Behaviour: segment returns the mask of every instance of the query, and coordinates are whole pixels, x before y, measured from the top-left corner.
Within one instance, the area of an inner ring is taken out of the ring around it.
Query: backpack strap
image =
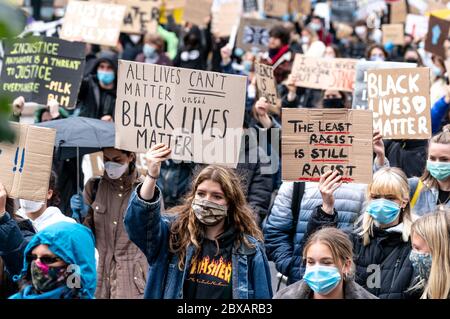
[[[411,201],[410,204],[411,211],[413,209],[420,195],[420,193],[424,185],[421,179],[419,179],[418,184],[415,191]]]

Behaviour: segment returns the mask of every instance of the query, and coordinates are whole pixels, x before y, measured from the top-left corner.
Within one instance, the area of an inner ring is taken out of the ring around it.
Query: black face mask
[[[323,107],[326,108],[344,108],[345,106],[341,98],[329,98],[327,99],[323,99]]]
[[[405,62],[408,63],[416,63],[417,65],[418,61],[419,60],[413,59],[406,59]]]

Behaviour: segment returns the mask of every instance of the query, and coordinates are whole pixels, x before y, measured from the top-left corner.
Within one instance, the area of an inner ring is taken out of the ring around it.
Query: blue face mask
[[[374,55],[370,57],[371,62],[372,61],[376,61],[380,62],[385,61],[385,58],[381,56],[377,55]]]
[[[148,44],[145,44],[143,47],[143,52],[145,57],[148,58],[154,58],[156,55],[156,49],[152,46]]]
[[[373,217],[378,223],[384,225],[392,223],[398,216],[400,212],[400,208],[399,204],[389,200],[383,198],[379,198],[381,199],[372,200],[367,207],[367,213]]]
[[[427,169],[434,178],[441,181],[447,179],[450,175],[450,162],[437,162],[428,160],[427,163]]]
[[[413,250],[412,250],[410,254],[409,258],[416,273],[419,275],[420,279],[422,279],[427,280],[429,276],[432,264],[432,257],[430,253],[423,253]]]
[[[318,265],[314,266],[307,267],[303,279],[314,292],[320,295],[326,295],[330,293],[334,289],[335,289],[341,280],[341,276],[337,268],[333,266],[325,266]]]
[[[435,76],[438,77],[442,75],[442,72],[441,68],[440,68],[437,66],[433,64],[432,67],[432,71]]]
[[[115,75],[113,71],[97,71],[97,77],[99,81],[103,84],[108,85],[112,83],[115,79]]]
[[[234,51],[235,56],[237,57],[241,57],[243,56],[245,52],[244,50],[240,48],[236,48]]]

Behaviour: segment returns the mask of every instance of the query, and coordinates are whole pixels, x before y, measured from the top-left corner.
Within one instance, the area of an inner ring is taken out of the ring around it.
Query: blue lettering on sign
[[[14,160],[14,165],[12,171],[15,172],[17,171],[18,161],[19,151],[19,147],[17,147]],[[19,169],[18,169],[20,173],[22,173],[24,164],[25,152],[25,148],[22,149],[22,154],[21,161]]]
[[[439,26],[440,25],[435,25],[432,29],[432,45],[437,45],[439,38],[441,34],[441,30]]]

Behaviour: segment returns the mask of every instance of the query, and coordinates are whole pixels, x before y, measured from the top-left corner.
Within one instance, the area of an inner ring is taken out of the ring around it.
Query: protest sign
[[[80,41],[88,43],[110,46],[116,46],[118,41],[127,6],[107,3],[79,1],[71,0],[67,7],[60,36],[63,39],[71,41]]]
[[[390,14],[390,18],[389,22],[392,24],[403,23],[406,21],[407,9],[406,3],[405,0],[397,0],[399,1],[391,2],[390,4],[390,8],[389,10]]]
[[[450,26],[450,21],[439,18],[431,15],[429,19],[429,26],[427,36],[425,42],[425,50],[441,57],[445,59],[446,57],[446,50],[444,46],[444,43],[447,38],[449,34]]]
[[[5,42],[5,55],[0,80],[0,94],[8,94],[13,97],[23,96],[26,101],[47,105],[48,99],[56,99],[61,106],[67,109],[71,109],[75,108],[83,74],[85,62],[85,44],[77,42],[69,42],[57,38],[45,37],[28,37],[21,39],[15,39],[14,42]]]
[[[429,139],[431,135],[430,102],[429,90],[430,86],[430,72],[429,68],[405,68],[403,69],[389,69],[369,70],[367,77],[368,103],[369,109],[373,111],[374,130],[379,130],[384,139]]]
[[[413,37],[417,39],[425,37],[428,31],[428,17],[419,15],[409,14],[406,16],[405,33],[412,35]]]
[[[121,30],[121,32],[132,34],[136,34],[155,33],[157,30],[160,12],[161,2],[160,0],[115,0],[114,2],[121,5],[126,5],[127,7]]]
[[[237,46],[245,51],[250,51],[254,48],[257,48],[261,51],[265,51],[267,48],[269,40],[269,32],[272,27],[278,23],[278,21],[274,19],[264,19],[264,20],[249,18],[241,18],[238,31],[237,40]]]
[[[364,110],[328,109],[297,109],[283,108],[282,113],[282,180],[287,181],[299,181],[318,182],[322,174],[329,170],[337,170],[343,177],[344,182],[370,183],[372,178],[372,136],[372,112]]]
[[[274,110],[280,105],[276,87],[276,80],[275,82],[273,67],[268,65],[262,64],[255,62],[255,72],[257,88],[259,97],[265,97],[267,101],[270,105],[272,110]]]
[[[186,0],[186,5],[184,9],[184,21],[192,23],[200,27],[206,27],[206,18],[210,17],[213,0]]]
[[[298,54],[296,54],[292,69],[292,73],[296,78],[296,86],[318,89],[332,89],[353,92],[353,88],[355,76],[355,66],[358,60],[354,59],[337,58],[333,59],[308,57]]]
[[[222,37],[229,37],[232,33],[233,29],[238,27],[240,17],[242,13],[242,4],[241,0],[228,0],[229,2],[223,3],[212,9],[212,23],[211,27],[212,31],[215,36]]]
[[[356,65],[356,75],[353,95],[352,104],[352,108],[357,109],[368,109],[367,94],[367,74],[368,70],[379,69],[411,68],[415,67],[417,65],[414,63],[390,62],[384,62],[370,61],[360,60]]]
[[[331,20],[334,22],[340,22],[352,24],[354,22],[356,13],[358,8],[358,4],[356,0],[352,0],[350,1],[332,1],[330,9],[331,15]]]
[[[8,196],[12,198],[36,201],[45,201],[47,197],[56,132],[54,129],[38,127],[24,124],[10,123],[11,127],[14,131],[16,135],[16,139],[15,143],[0,142],[0,182],[5,186]]]
[[[404,45],[404,30],[403,24],[383,24],[382,27],[383,39],[382,37],[383,44],[389,43],[390,42],[395,45]]]
[[[115,113],[116,137],[116,148],[137,152],[145,152],[156,143],[165,143],[172,148],[172,158],[176,160],[185,160],[200,163],[215,163],[233,166],[237,165],[241,141],[247,81],[246,77],[198,70],[131,62],[119,60],[118,86]]]
[[[289,13],[289,0],[265,0],[264,3],[264,11],[267,16],[276,17],[282,17],[287,14]]]
[[[292,0],[290,3],[290,12],[295,13],[297,12],[304,16],[307,15],[309,15],[311,13],[312,7],[311,0]]]
[[[165,9],[168,10],[172,10],[180,8],[184,8],[186,5],[186,0],[163,0],[163,4]]]

